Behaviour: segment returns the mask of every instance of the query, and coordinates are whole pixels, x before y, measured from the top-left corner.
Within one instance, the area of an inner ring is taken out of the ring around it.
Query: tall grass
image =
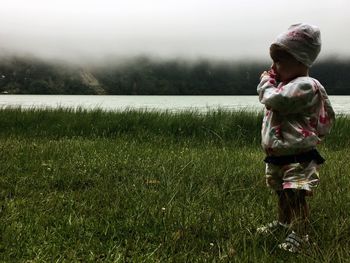
[[[129,110],[118,112],[105,111],[98,109],[92,110],[88,110],[80,108],[76,109],[39,109],[23,110],[19,108],[4,108],[0,110],[0,134],[3,136],[18,136],[59,139],[60,138],[70,138],[78,136],[92,138],[114,138],[123,134],[139,136],[143,135],[160,136],[168,136],[174,138],[200,138],[210,140],[232,141],[244,144],[255,144],[259,142],[262,113],[243,111],[232,111],[218,110],[202,113],[195,111],[172,112],[166,111],[161,112],[153,111]],[[327,137],[327,143],[337,147],[347,146],[350,139],[350,117],[346,115],[339,115],[331,135]]]
[[[261,237],[254,232],[255,228],[266,221],[273,220],[276,212],[274,197],[265,186],[263,156],[259,146],[259,138],[261,115],[256,113],[218,111],[201,114],[194,112],[170,113],[129,111],[116,113],[99,111],[69,110],[32,110],[6,109],[0,111],[0,200],[1,204],[0,221],[0,261],[36,262],[228,262],[347,262],[350,256],[349,220],[348,213],[350,209],[349,178],[349,119],[345,116],[340,116],[331,135],[321,149],[327,160],[322,170],[322,182],[311,202],[312,213],[311,228],[312,246],[301,255],[291,255],[275,249],[282,236]]]

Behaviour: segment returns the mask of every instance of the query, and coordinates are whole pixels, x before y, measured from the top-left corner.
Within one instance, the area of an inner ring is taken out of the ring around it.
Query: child
[[[270,53],[273,63],[270,70],[262,73],[260,82],[257,88],[260,102],[265,105],[265,114],[262,126],[262,146],[266,154],[266,179],[267,185],[277,192],[278,200],[278,220],[256,229],[261,233],[268,233],[278,228],[292,230],[283,243],[279,244],[279,248],[292,252],[298,252],[308,240],[307,229],[309,217],[309,211],[305,196],[312,196],[312,189],[318,185],[319,181],[318,173],[319,167],[324,161],[316,149],[316,145],[320,143],[322,138],[329,132],[335,117],[333,110],[324,87],[315,79],[308,76],[309,69],[320,52],[321,45],[320,32],[317,27],[302,23],[293,25],[285,32],[277,37],[270,47]]]

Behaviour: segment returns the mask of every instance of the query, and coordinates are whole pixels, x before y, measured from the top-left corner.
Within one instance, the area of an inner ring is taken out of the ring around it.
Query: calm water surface
[[[80,107],[86,109],[93,109],[100,108],[106,110],[118,111],[128,109],[166,110],[174,111],[185,110],[193,110],[206,111],[219,108],[230,110],[248,110],[259,111],[264,108],[259,102],[257,96],[116,96],[112,95],[102,96],[80,95],[0,95],[0,108],[8,107],[35,108],[56,108],[60,107],[67,108],[75,108]],[[350,96],[330,96],[330,99],[337,114],[350,114]]]

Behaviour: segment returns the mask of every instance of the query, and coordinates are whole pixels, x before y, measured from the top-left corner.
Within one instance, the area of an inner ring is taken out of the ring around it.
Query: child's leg
[[[286,189],[281,191],[277,191],[278,198],[278,202],[279,222],[286,224],[291,224],[294,231],[301,235],[305,235],[307,233],[307,229],[309,218],[309,209],[306,200],[306,190]]]
[[[276,191],[278,198],[278,221],[286,225],[289,225],[291,220],[291,210],[289,205],[288,204],[287,197],[284,191],[282,190],[278,191]]]

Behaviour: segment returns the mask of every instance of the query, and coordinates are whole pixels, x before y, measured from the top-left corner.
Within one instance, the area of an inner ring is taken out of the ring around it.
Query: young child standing
[[[303,23],[293,25],[285,32],[278,36],[270,47],[270,53],[273,63],[270,70],[262,73],[260,82],[257,88],[260,102],[265,105],[265,114],[262,125],[262,146],[266,154],[266,183],[277,193],[278,201],[278,219],[256,230],[261,233],[268,233],[277,229],[285,228],[291,231],[279,248],[292,252],[298,252],[308,240],[309,209],[306,200],[306,196],[312,196],[312,189],[319,184],[319,167],[325,161],[316,149],[316,145],[320,143],[323,137],[330,131],[335,115],[325,89],[316,79],[309,77],[309,69],[320,52],[321,46],[320,32],[317,27]]]

